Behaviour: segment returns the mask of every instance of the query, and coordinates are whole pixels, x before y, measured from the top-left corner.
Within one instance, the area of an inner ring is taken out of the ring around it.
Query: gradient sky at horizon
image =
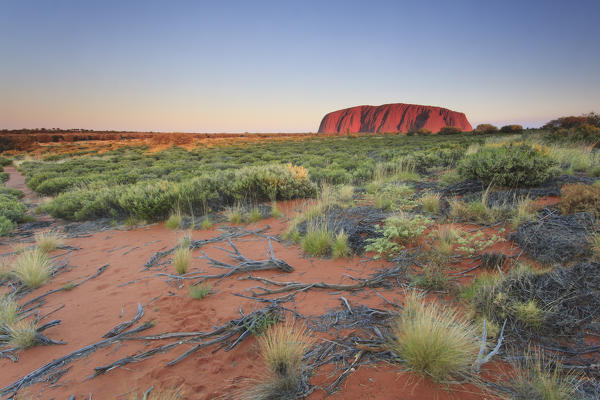
[[[441,106],[466,113],[472,125],[489,122],[500,125],[512,122],[534,127],[556,117],[600,111],[600,1],[442,1],[221,1],[55,1],[1,0],[0,5],[0,128],[72,128],[198,132],[314,132],[325,113],[356,105],[400,102]]]

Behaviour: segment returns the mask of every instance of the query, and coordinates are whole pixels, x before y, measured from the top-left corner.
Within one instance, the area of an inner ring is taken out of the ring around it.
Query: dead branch
[[[236,238],[238,238],[250,235],[257,235],[271,228],[268,226],[257,230],[247,230],[240,228],[232,229],[220,236],[213,238],[197,240],[190,243],[190,249],[195,249],[200,248],[206,244],[215,243]],[[160,260],[173,252],[179,246],[176,246],[168,250],[156,252],[150,258],[144,265],[144,270],[147,270],[158,265]]]
[[[126,337],[143,331],[152,327],[153,323],[147,322],[132,330],[102,341],[86,346],[47,364],[30,373],[13,383],[0,389],[0,397],[9,394],[14,395],[22,388],[41,381],[55,369],[61,368],[77,359],[85,356],[101,348],[105,347]]]
[[[122,332],[126,330],[133,325],[142,318],[144,313],[142,305],[138,302],[138,309],[137,313],[133,319],[125,322],[118,325],[103,336],[103,338],[108,338],[116,336]]]

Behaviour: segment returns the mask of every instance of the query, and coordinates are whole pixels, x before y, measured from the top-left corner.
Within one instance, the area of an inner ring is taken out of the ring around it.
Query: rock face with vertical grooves
[[[365,105],[340,110],[329,113],[322,119],[319,129],[319,133],[331,134],[336,133],[342,134],[363,132],[368,133],[403,133],[424,128],[436,132],[447,126],[457,127],[464,131],[471,131],[472,128],[464,113],[439,107],[398,103],[376,106]]]

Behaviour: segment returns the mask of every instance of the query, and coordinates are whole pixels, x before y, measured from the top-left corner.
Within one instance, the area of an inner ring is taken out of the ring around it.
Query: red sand
[[[143,271],[143,265],[154,252],[173,247],[186,232],[169,231],[159,224],[130,230],[113,230],[96,233],[89,237],[66,239],[65,244],[82,248],[70,254],[69,267],[45,285],[20,299],[21,303],[71,282],[78,282],[95,273],[100,266],[110,264],[104,273],[74,289],[49,295],[39,311],[41,315],[53,312],[43,322],[59,318],[63,323],[44,332],[50,339],[66,341],[66,345],[38,346],[19,353],[19,361],[15,363],[6,358],[0,359],[0,387],[6,386],[50,361],[101,340],[103,335],[120,323],[132,318],[139,302],[143,305],[145,314],[141,321],[153,321],[157,324],[143,334],[147,335],[178,331],[208,331],[238,317],[240,307],[247,313],[262,307],[260,303],[235,296],[234,293],[248,294],[247,289],[256,286],[256,282],[238,279],[242,274],[218,282],[214,281],[213,293],[200,301],[188,297],[189,281],[182,285],[167,282],[167,278],[156,276],[157,271]],[[56,384],[41,383],[21,390],[24,394],[41,399],[65,399],[74,394],[76,398],[113,399],[128,398],[131,393],[142,393],[150,387],[163,388],[182,387],[186,399],[231,398],[232,391],[241,389],[253,379],[260,378],[264,366],[257,353],[256,340],[250,337],[230,352],[217,351],[210,347],[198,352],[172,367],[165,365],[187,350],[190,345],[182,345],[169,352],[113,370],[92,379],[87,379],[97,367],[169,342],[126,341],[99,350],[70,364],[71,368]],[[403,366],[379,364],[360,367],[349,376],[332,399],[472,399],[493,398],[471,385],[444,387],[399,370]],[[365,277],[387,265],[386,261],[355,258],[335,260],[304,257],[300,247],[273,242],[274,254],[296,269],[292,274],[261,270],[252,275],[280,281],[351,283],[349,276]],[[295,305],[297,311],[305,315],[320,315],[340,305],[340,293],[323,290],[312,290],[297,294]],[[261,259],[266,257],[267,241],[263,237],[249,236],[234,241],[239,250],[250,258]],[[343,294],[353,306],[361,304],[384,309],[391,308],[371,288],[360,292]],[[224,272],[208,265],[202,258],[200,250],[194,250],[190,271]],[[287,221],[272,218],[249,226],[249,229],[270,225],[269,234],[279,234],[287,225]],[[333,371],[331,366],[325,366],[314,375],[313,384],[330,383],[341,371]],[[23,184],[19,174],[11,168],[9,185],[26,191],[28,199],[35,203],[38,199]],[[202,247],[210,257],[229,261],[227,254],[215,246],[227,247],[227,242]],[[222,232],[216,227],[210,230],[190,232],[194,240],[217,237]],[[401,302],[403,293],[401,288],[390,290],[376,289],[389,300]],[[286,216],[290,217],[302,202],[288,202],[278,204]],[[309,399],[322,399],[326,397],[324,391],[315,391]],[[9,252],[13,249],[7,244],[0,244],[0,254]],[[64,250],[56,250],[53,255],[66,255]],[[169,265],[163,270],[173,274],[173,267]],[[457,270],[468,267],[459,264]],[[482,372],[493,368],[493,363]]]

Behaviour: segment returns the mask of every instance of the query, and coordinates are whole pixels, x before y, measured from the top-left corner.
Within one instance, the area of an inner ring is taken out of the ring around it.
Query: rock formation
[[[464,131],[471,131],[472,128],[464,113],[454,111],[439,107],[398,103],[378,106],[357,106],[328,113],[321,122],[318,133],[356,133],[360,132],[383,133],[407,132],[424,128],[436,132],[446,126],[455,126]]]

